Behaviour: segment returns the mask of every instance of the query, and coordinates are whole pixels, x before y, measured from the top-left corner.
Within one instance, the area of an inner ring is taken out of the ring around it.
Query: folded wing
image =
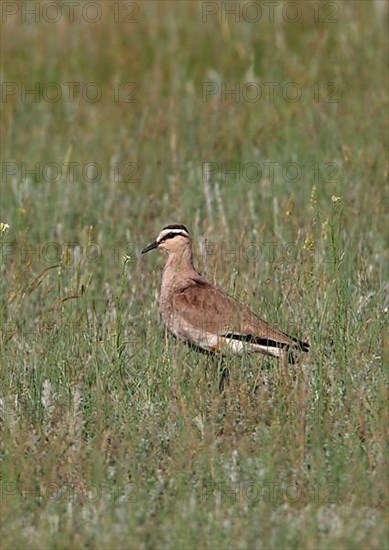
[[[191,325],[198,327],[206,333],[211,333],[235,342],[244,344],[253,351],[260,351],[274,355],[279,356],[282,349],[308,351],[309,344],[292,337],[277,329],[258,317],[248,308],[199,277],[190,281],[186,286],[174,292],[173,301],[173,310],[177,311],[184,320]],[[292,352],[289,357],[289,362],[295,362]]]

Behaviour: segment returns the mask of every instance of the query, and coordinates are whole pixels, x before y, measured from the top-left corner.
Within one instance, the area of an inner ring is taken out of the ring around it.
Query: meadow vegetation
[[[238,16],[222,15],[221,4],[184,1],[100,2],[101,19],[93,23],[76,8],[74,23],[64,14],[54,23],[39,1],[39,22],[19,11],[6,17],[2,34],[2,185],[0,221],[10,225],[0,234],[1,372],[1,544],[3,548],[388,548],[387,498],[388,494],[387,428],[388,424],[388,237],[387,2],[300,2],[301,20],[276,10],[273,22],[266,11],[256,22],[247,2],[238,2]],[[167,223],[185,223],[193,234],[196,266],[210,280],[284,330],[311,342],[311,354],[287,370],[275,360],[251,355],[224,359],[231,375],[223,393],[219,391],[221,364],[167,338],[157,319],[158,295],[163,259],[154,253],[141,258],[140,251]]]

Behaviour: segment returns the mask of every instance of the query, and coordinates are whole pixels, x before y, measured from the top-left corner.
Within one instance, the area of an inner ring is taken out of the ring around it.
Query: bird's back
[[[194,270],[179,278],[169,288],[165,279],[165,292],[161,292],[160,313],[168,329],[177,337],[188,341],[210,351],[222,351],[227,348],[230,352],[238,353],[244,350],[251,352],[260,352],[276,356],[280,356],[282,350],[291,348],[307,351],[309,347],[307,343],[298,340],[277,329],[253,313],[250,309],[208,282]]]

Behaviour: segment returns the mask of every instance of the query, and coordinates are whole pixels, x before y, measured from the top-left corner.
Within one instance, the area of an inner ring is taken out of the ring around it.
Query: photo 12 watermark
[[[52,240],[41,242],[27,243],[13,239],[9,240],[5,239],[0,245],[0,261],[5,264],[9,261],[18,261],[22,264],[41,264],[46,267],[60,265],[67,267],[82,263],[92,265],[105,262],[130,264],[140,261],[142,246],[139,242],[119,240],[105,246],[93,241],[84,244],[74,241],[64,241]],[[216,258],[218,263],[225,263],[229,265],[235,265],[246,262],[250,264],[265,264],[289,265],[304,261],[308,249],[302,243],[290,242],[282,242],[278,240],[261,241],[255,240],[244,241],[207,239],[199,245],[198,253],[207,263],[212,258]],[[327,263],[336,263],[340,261],[338,255],[343,251],[336,251],[331,243],[316,242],[312,241],[309,245],[309,257],[315,256],[318,262]]]
[[[242,183],[253,184],[258,182],[263,178],[272,184],[277,182],[290,183],[297,183],[307,179],[314,184],[321,184],[338,183],[339,166],[337,162],[333,161],[321,163],[317,162],[307,165],[292,161],[284,162],[265,160],[260,162],[256,161],[251,161],[243,162],[237,161],[233,162],[221,161],[207,161],[202,164],[202,179],[203,183],[211,181],[215,179],[223,183],[228,181],[232,181],[237,184]]]
[[[107,498],[114,502],[127,503],[135,503],[139,501],[138,488],[136,484],[131,482],[126,482],[119,486],[109,486],[108,484],[91,482],[78,483],[57,481],[51,481],[46,483],[42,483],[11,481],[0,481],[0,503],[5,504],[16,499],[22,503],[30,502],[41,503],[70,503],[82,502],[97,503],[104,498]]]
[[[30,243],[20,242],[14,239],[10,241],[6,240],[1,243],[0,252],[0,260],[5,263],[10,260],[18,260],[23,264],[38,263],[50,265],[58,265],[63,264],[69,267],[73,265],[82,263],[91,264],[101,263],[107,261],[111,263],[123,263],[125,257],[125,264],[137,261],[140,256],[140,250],[136,242],[122,241],[118,240],[104,246],[92,241],[85,244],[74,241],[64,241],[52,240],[41,242]]]
[[[71,184],[78,183],[97,184],[105,180],[115,183],[138,183],[140,178],[140,168],[138,164],[132,161],[116,161],[104,163],[94,161],[82,162],[69,160],[61,162],[55,160],[46,162],[36,162],[33,164],[28,164],[24,161],[20,162],[6,161],[2,162],[1,167],[1,179],[2,183],[7,183],[17,178],[19,182],[24,183],[30,181],[36,183],[40,182],[54,184],[59,182],[62,184],[66,183]]]
[[[27,340],[44,338],[50,340],[57,341],[59,335],[62,337],[82,335],[89,337],[96,334],[96,340],[103,340],[107,343],[111,339],[113,344],[117,343],[118,333],[116,330],[108,333],[102,326],[100,321],[93,319],[88,319],[88,321],[71,321],[65,318],[61,319],[61,315],[56,311],[52,319],[46,318],[29,323],[25,321],[6,321],[3,325],[1,331],[2,338],[7,342],[15,337]],[[123,322],[123,326],[120,329],[120,338],[123,345],[132,347],[145,344],[141,341],[141,337],[136,331],[134,327]],[[81,295],[74,294],[70,297],[73,299],[81,298]]]
[[[284,483],[276,481],[265,481],[261,482],[249,481],[244,481],[240,482],[207,482],[202,485],[201,490],[201,500],[205,502],[216,498],[222,502],[234,503],[241,502],[254,503],[265,502],[277,505],[281,504],[285,502],[294,503],[308,499],[310,502],[323,504],[338,503],[340,500],[338,484],[332,482],[324,483],[316,483],[307,487],[294,483]]]
[[[107,99],[116,103],[138,103],[140,99],[138,83],[133,81],[125,82],[113,81],[103,86],[96,82],[86,82],[70,81],[58,82],[52,81],[44,82],[40,81],[30,82],[25,82],[5,81],[1,83],[1,103],[5,103],[16,100],[25,104],[33,104],[45,102],[52,104],[62,101],[72,104],[76,102],[82,101],[86,103],[97,103]]]
[[[140,22],[140,2],[122,0],[113,2],[76,0],[50,1],[2,1],[0,5],[0,17],[2,23],[8,23],[16,18],[18,22],[32,24],[46,23],[53,24],[64,22],[73,24],[81,21],[90,24],[95,24],[106,20],[116,23],[134,24]]]
[[[304,0],[303,2],[289,1],[247,1],[243,0],[239,1],[203,1],[201,4],[201,17],[203,23],[210,23],[215,21],[232,24],[247,23],[255,24],[274,23],[280,21],[287,23],[296,23],[304,19],[309,22],[314,23],[322,23],[333,24],[339,22],[340,7],[338,1],[317,1]]]
[[[232,240],[224,241],[220,241],[206,240],[201,246],[201,254],[207,263],[213,257],[217,257],[217,262],[231,265],[235,265],[246,262],[250,264],[268,264],[287,265],[296,264],[304,261],[307,250],[304,246],[295,242],[281,242],[277,240],[265,241],[255,241],[237,242]],[[325,245],[321,242],[312,242],[309,247],[310,255],[313,255],[319,261],[325,263],[336,263],[337,257],[332,245],[330,244]]]
[[[207,81],[202,83],[202,102],[205,103],[208,101],[217,99],[221,103],[231,102],[238,103],[256,104],[260,102],[275,103],[281,101],[288,103],[299,103],[308,102],[329,104],[338,103],[340,89],[336,82],[322,82],[316,81],[306,86],[294,81],[284,82],[262,80],[264,81],[232,82],[225,82]]]

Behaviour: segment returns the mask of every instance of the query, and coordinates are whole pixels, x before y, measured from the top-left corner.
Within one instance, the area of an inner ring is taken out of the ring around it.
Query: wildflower
[[[314,242],[312,234],[308,234],[305,239],[303,246],[303,249],[312,252],[314,248]]]
[[[10,227],[8,223],[6,223],[0,222],[0,233],[2,233],[6,232],[9,228]]]
[[[333,195],[331,198],[331,199],[334,204],[338,203],[342,200],[341,197],[340,197]]]
[[[294,207],[294,198],[293,194],[289,197],[286,210],[286,216],[289,217],[290,217],[293,211]]]

